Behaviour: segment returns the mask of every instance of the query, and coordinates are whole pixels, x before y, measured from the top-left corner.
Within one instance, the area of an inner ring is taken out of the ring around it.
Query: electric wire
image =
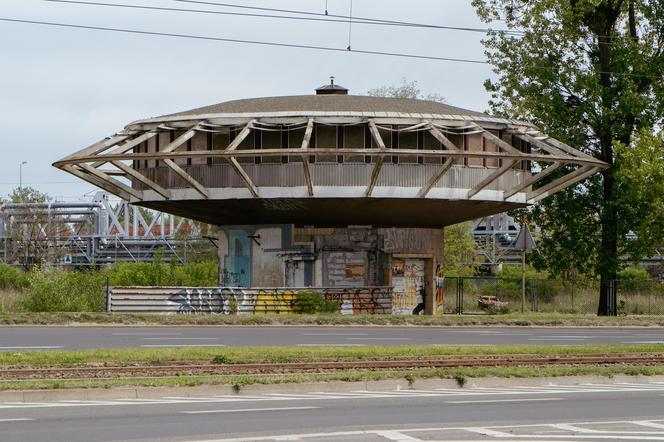
[[[141,35],[147,35],[188,39],[258,45],[263,46],[279,47],[337,52],[348,52],[360,54],[385,56],[437,61],[442,61],[472,64],[491,65],[489,61],[485,60],[458,58],[394,52],[370,50],[363,50],[326,46],[254,40],[239,39],[198,35],[151,31],[124,28],[106,27],[55,22],[19,19],[0,17],[0,21],[15,23],[29,24],[65,28],[93,30]],[[662,76],[636,74],[629,72],[596,71],[597,74],[604,74],[658,79]],[[552,69],[547,67],[540,67],[537,69]]]
[[[17,23],[30,24],[67,28],[72,28],[144,35],[149,35],[189,39],[226,42],[281,47],[327,51],[340,52],[351,52],[360,54],[389,56],[419,59],[455,62],[477,64],[489,64],[484,60],[480,60],[444,57],[392,52],[364,50],[359,50],[355,49],[349,50],[345,48],[312,45],[284,43],[254,40],[237,39],[199,35],[172,33],[120,28],[106,27],[65,23],[29,20],[0,17],[0,21]]]
[[[81,5],[100,6],[137,9],[210,14],[292,20],[338,23],[348,23],[352,19],[352,24],[377,25],[407,27],[415,27],[484,33],[494,32],[517,35],[523,35],[521,31],[485,29],[480,28],[460,27],[426,24],[403,22],[388,20],[328,14],[312,13],[304,11],[287,10],[244,6],[210,2],[186,2],[207,5],[254,10],[261,10],[302,15],[309,15],[304,17],[280,15],[249,13],[182,8],[177,8],[161,6],[134,5],[114,3],[73,0],[41,0],[52,3],[60,3]],[[317,16],[322,18],[313,18]]]

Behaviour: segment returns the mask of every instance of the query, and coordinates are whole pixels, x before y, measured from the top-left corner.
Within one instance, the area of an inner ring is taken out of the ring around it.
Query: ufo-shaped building
[[[421,282],[406,281],[404,290],[433,290],[436,268],[442,261],[442,226],[530,205],[607,167],[604,163],[546,135],[527,122],[501,118],[432,101],[349,95],[346,89],[332,83],[317,89],[314,95],[257,98],[231,101],[130,123],[123,130],[57,162],[54,166],[139,205],[220,226],[220,252],[221,284],[247,286],[387,287],[401,288],[402,282],[393,279],[416,260],[422,261]]]

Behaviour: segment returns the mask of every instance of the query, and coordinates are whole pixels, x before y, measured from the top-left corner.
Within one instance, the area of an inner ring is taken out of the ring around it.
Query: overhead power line
[[[514,29],[498,29],[486,28],[464,27],[457,27],[401,21],[354,16],[352,21],[360,20],[377,24],[381,24],[397,26],[405,26],[426,28],[455,30],[473,32],[486,33],[493,32],[501,34],[520,36],[527,34],[523,31]],[[170,0],[175,2],[233,8],[253,10],[258,10],[315,16],[330,17],[339,18],[343,20],[347,20],[351,18],[350,16],[335,14],[329,14],[326,5],[325,14],[307,11],[271,8],[243,5],[200,0]],[[598,35],[598,37],[606,37],[614,39],[624,38],[632,40],[632,36],[618,35]]]
[[[419,59],[456,62],[476,64],[489,64],[484,60],[479,60],[443,57],[379,51],[362,50],[312,45],[283,43],[275,42],[252,40],[237,39],[217,37],[197,35],[149,31],[132,29],[105,27],[64,23],[29,20],[16,19],[0,17],[0,21],[50,26],[66,28],[72,28],[144,35],[150,35],[166,37],[237,43],[268,46],[340,52],[349,52],[361,54],[378,55]]]
[[[413,27],[483,33],[496,32],[514,35],[522,35],[522,32],[509,30],[496,30],[479,28],[447,26],[405,22],[368,18],[337,15],[327,15],[302,11],[255,7],[208,2],[186,2],[207,5],[254,10],[260,10],[283,13],[295,14],[297,15],[281,15],[254,13],[246,13],[212,10],[140,5],[87,1],[74,0],[42,0],[47,2],[83,5],[125,8],[162,11],[195,13],[221,15],[290,20],[337,23],[348,23],[352,20],[353,24],[408,27]],[[321,16],[319,18],[313,16]]]
[[[489,61],[483,60],[456,58],[393,52],[383,51],[363,50],[335,47],[313,45],[285,43],[265,41],[227,38],[198,35],[149,31],[133,29],[96,26],[42,21],[17,19],[0,17],[0,21],[16,23],[40,25],[64,28],[70,28],[142,35],[148,35],[186,39],[225,42],[266,46],[318,50],[322,51],[341,52],[417,59],[475,64],[489,65]],[[651,76],[635,74],[627,72],[613,72],[597,71],[598,74],[604,73],[612,75],[629,76],[649,78],[660,78],[660,76]],[[552,69],[547,67],[539,67],[539,69]]]

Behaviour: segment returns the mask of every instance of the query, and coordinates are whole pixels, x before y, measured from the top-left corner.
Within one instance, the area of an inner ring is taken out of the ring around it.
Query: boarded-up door
[[[412,313],[413,309],[423,300],[419,290],[424,286],[424,273],[425,263],[424,259],[414,259],[392,258],[391,272],[392,276],[393,294],[393,300],[392,313],[408,315]]]

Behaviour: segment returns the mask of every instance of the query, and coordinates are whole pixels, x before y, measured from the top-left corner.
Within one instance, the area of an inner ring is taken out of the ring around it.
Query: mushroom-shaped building
[[[531,204],[606,167],[604,163],[542,133],[531,124],[475,112],[432,101],[348,95],[348,90],[332,83],[317,89],[315,95],[273,97],[237,100],[130,123],[123,130],[55,163],[55,166],[134,203],[224,227],[220,228],[222,275],[238,275],[221,283],[259,286],[355,284],[360,285],[393,285],[391,255],[417,257],[419,245],[427,269],[442,261],[442,236],[441,227]],[[365,243],[376,249],[373,256],[324,258],[324,248],[352,255]],[[254,248],[280,251],[274,259]],[[359,228],[374,233],[352,238]],[[346,240],[331,240],[334,235],[346,235]],[[278,229],[269,234],[258,230]],[[337,280],[329,275],[339,272]],[[269,275],[281,272],[280,278]]]

